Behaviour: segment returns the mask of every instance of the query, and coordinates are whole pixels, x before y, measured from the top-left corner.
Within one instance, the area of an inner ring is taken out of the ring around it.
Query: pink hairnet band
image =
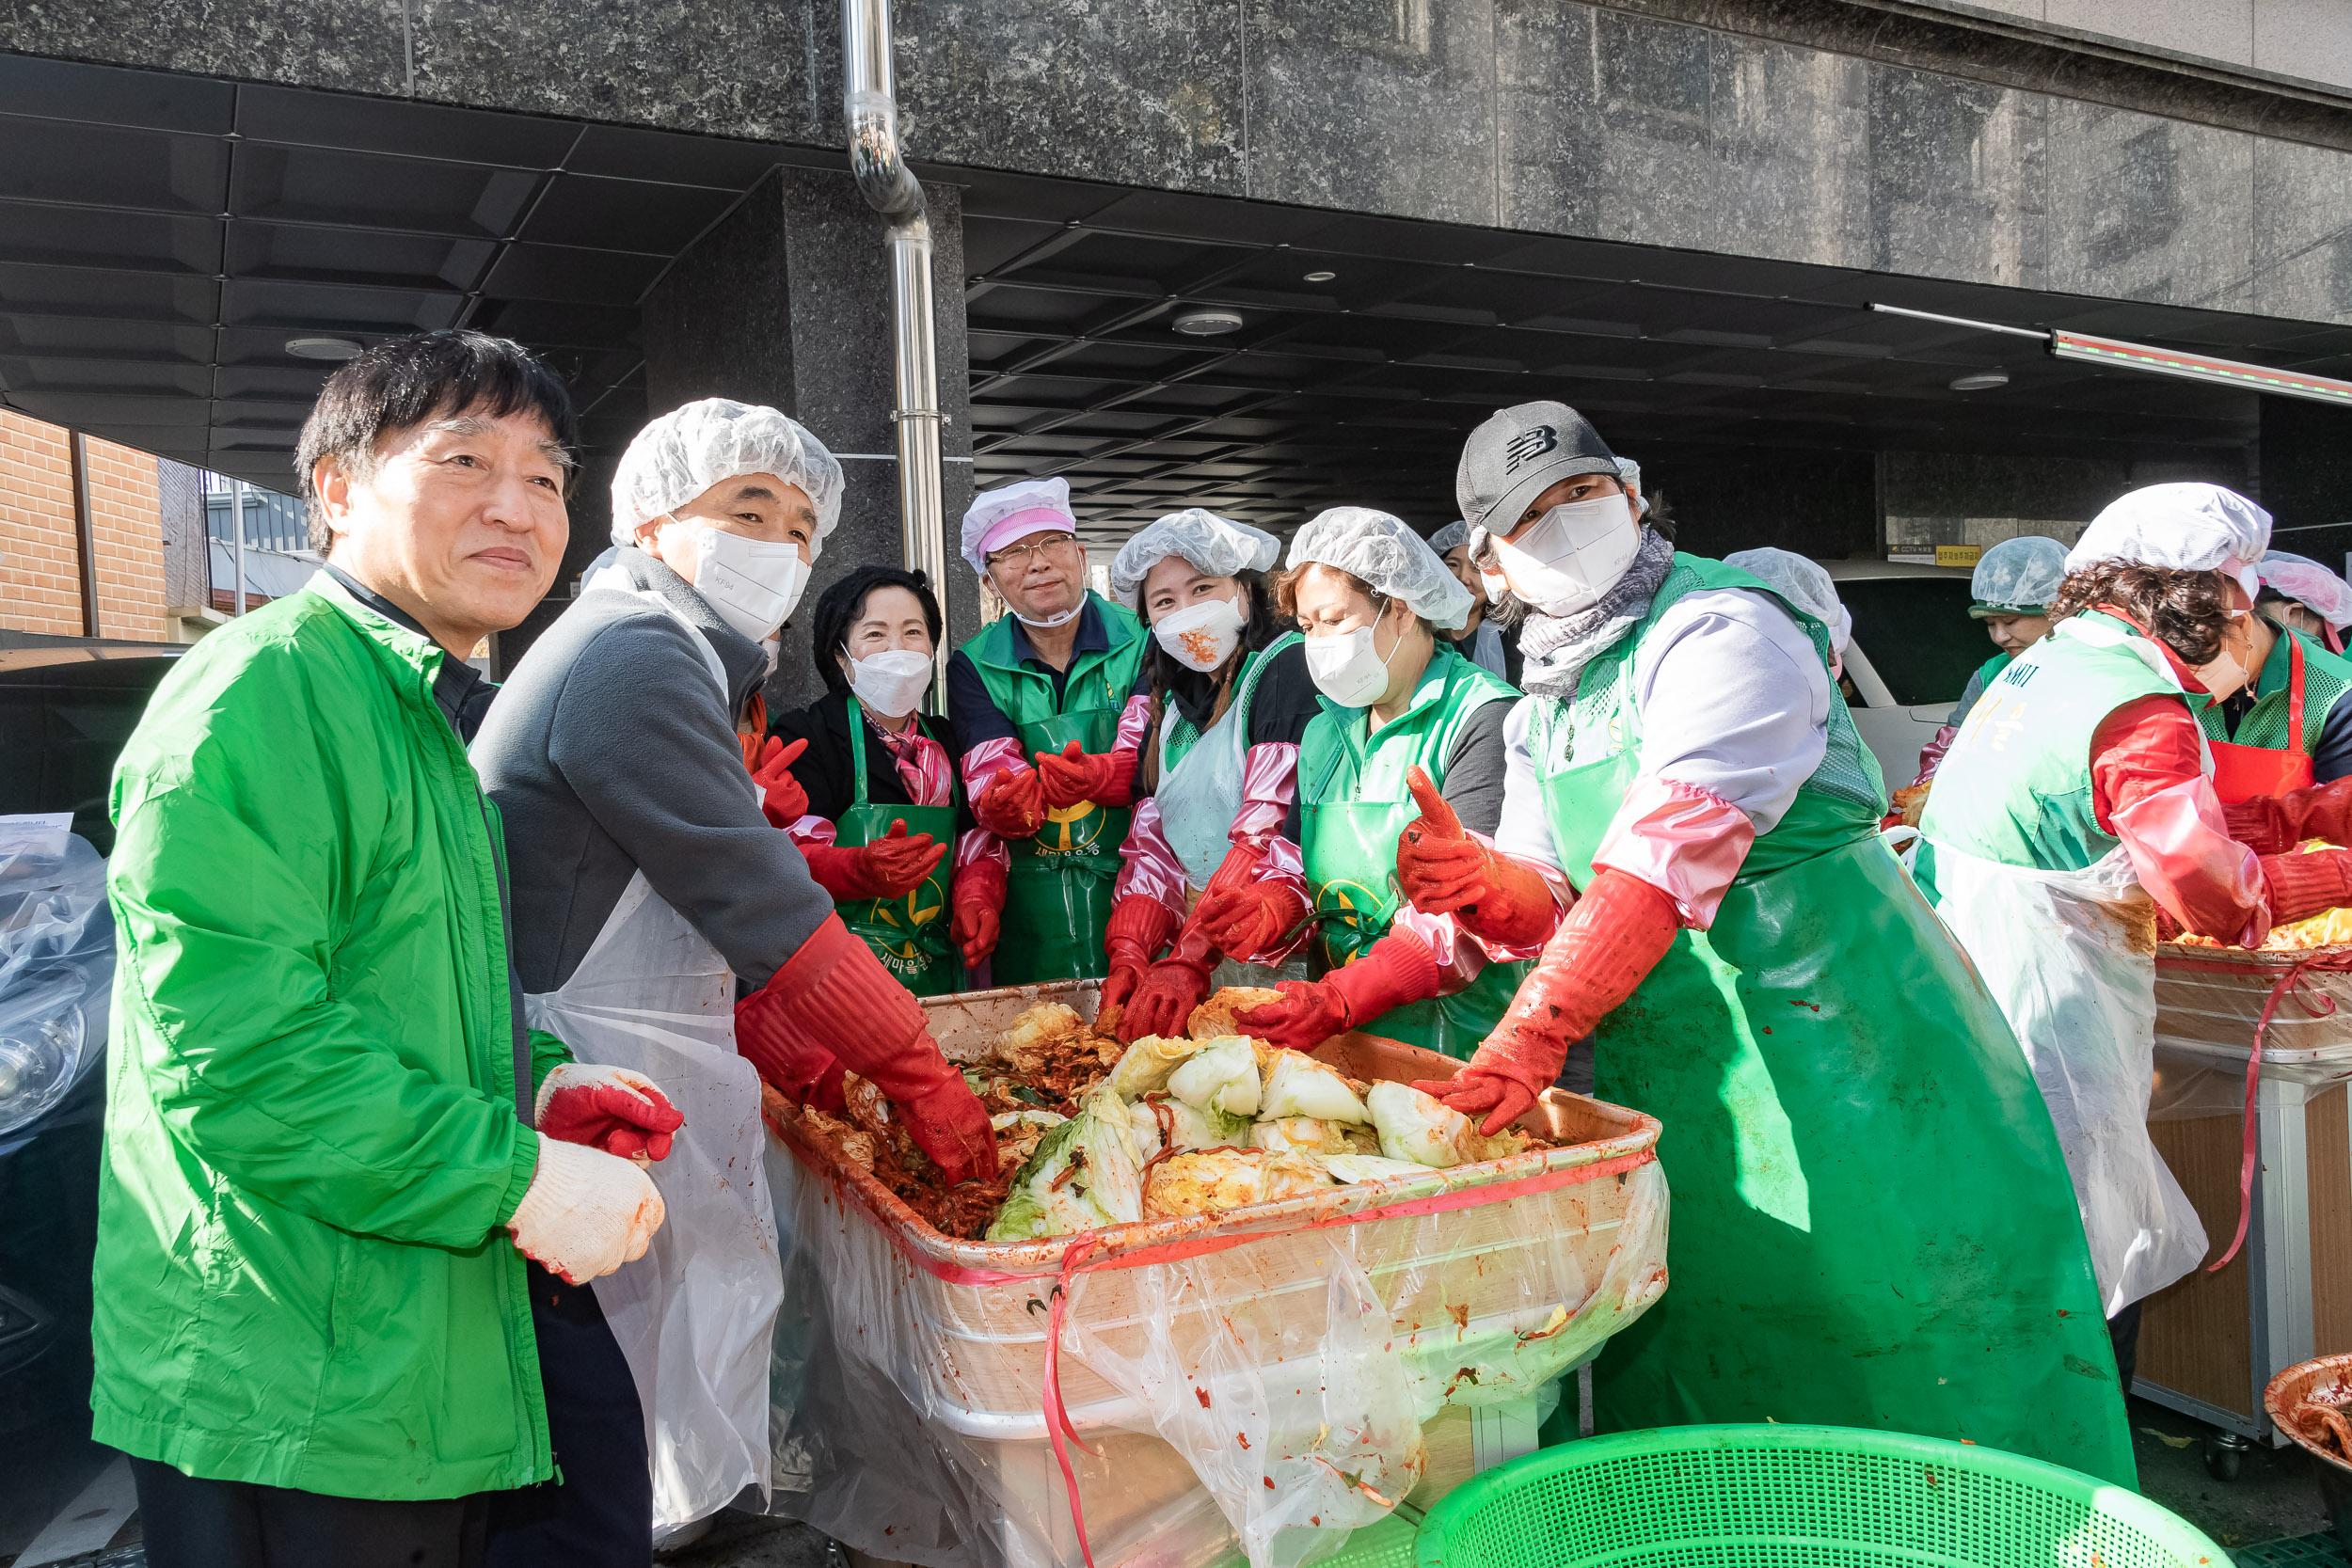
[[[1002,519],[986,532],[977,546],[978,554],[984,559],[1001,547],[1031,533],[1046,531],[1074,533],[1074,521],[1070,515],[1052,506],[1038,506],[1018,511]]]

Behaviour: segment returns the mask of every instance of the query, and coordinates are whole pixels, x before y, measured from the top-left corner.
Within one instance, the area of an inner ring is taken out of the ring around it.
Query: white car
[[[1907,786],[1917,774],[1920,751],[1947,721],[1973,672],[1997,652],[1981,623],[1966,614],[1972,601],[1970,570],[1880,561],[1822,561],[1854,623],[1843,668],[1860,700],[1849,702],[1859,734],[1877,758],[1890,792]]]

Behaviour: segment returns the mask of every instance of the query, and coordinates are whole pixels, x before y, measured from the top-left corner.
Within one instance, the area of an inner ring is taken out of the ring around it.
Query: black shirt
[[[770,718],[770,734],[787,744],[804,738],[809,745],[791,765],[792,774],[808,797],[811,814],[834,821],[854,803],[850,705],[847,696],[831,692],[809,705]],[[857,722],[867,725],[865,740],[867,801],[876,805],[909,805],[913,803],[888,747],[861,712]],[[916,722],[945,748],[949,740],[948,724],[933,716],[919,715]],[[958,830],[972,825],[969,811],[959,808]],[[954,753],[949,751],[950,777],[954,776]]]

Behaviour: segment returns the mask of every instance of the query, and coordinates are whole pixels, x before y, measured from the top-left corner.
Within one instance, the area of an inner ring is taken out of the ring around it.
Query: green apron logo
[[[1033,840],[1040,855],[1084,855],[1092,852],[1102,838],[1106,813],[1092,801],[1082,801],[1071,807],[1047,811],[1045,823]]]

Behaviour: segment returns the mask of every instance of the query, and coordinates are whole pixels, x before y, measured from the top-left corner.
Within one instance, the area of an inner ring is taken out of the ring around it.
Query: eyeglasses
[[[1057,534],[1033,543],[1014,545],[987,556],[987,563],[992,567],[1002,565],[1015,566],[1025,571],[1030,566],[1033,558],[1043,558],[1049,552],[1057,556],[1064,556],[1077,549],[1079,542],[1073,534]]]

